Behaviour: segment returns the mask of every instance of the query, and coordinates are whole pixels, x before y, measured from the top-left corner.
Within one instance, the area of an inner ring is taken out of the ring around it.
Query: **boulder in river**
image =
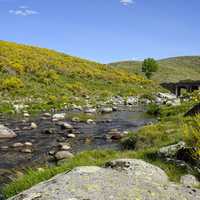
[[[96,113],[96,109],[94,108],[87,108],[83,111],[86,113],[87,113],[91,114]]]
[[[66,114],[64,113],[57,113],[59,114],[54,114],[52,118],[53,118],[53,121],[60,120],[66,119],[65,118]]]
[[[109,107],[104,107],[100,109],[101,113],[109,113],[113,112],[113,108]]]
[[[16,136],[15,132],[8,128],[3,125],[0,125],[0,139],[6,139],[15,138],[17,135]]]
[[[39,184],[8,200],[30,199],[49,200],[88,200],[163,200],[177,200],[181,199],[194,200],[200,200],[200,190],[192,187],[186,187],[181,184],[177,184],[169,181],[165,172],[161,169],[144,161],[135,159],[121,159],[107,163],[105,168],[94,166],[86,166],[78,167],[70,171],[58,175],[49,180]]]
[[[70,124],[66,122],[59,121],[58,123],[57,121],[57,125],[61,126],[61,128],[66,129],[73,129],[73,126]]]
[[[34,129],[36,129],[38,127],[36,123],[32,122],[31,124],[31,128]]]
[[[74,155],[68,151],[61,150],[63,151],[58,151],[57,154],[56,152],[54,156],[56,160],[69,159],[74,157]]]
[[[66,136],[69,138],[75,138],[77,136],[75,134],[71,133]]]
[[[19,148],[24,146],[24,144],[20,142],[19,142],[12,144],[12,147],[15,148]]]

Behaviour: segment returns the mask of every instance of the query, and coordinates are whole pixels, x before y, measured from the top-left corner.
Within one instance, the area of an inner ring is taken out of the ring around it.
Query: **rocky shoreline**
[[[64,200],[121,200],[128,200],[175,200],[179,199],[196,200],[200,200],[200,190],[195,188],[195,187],[198,182],[192,175],[183,176],[181,179],[181,184],[177,184],[170,182],[165,172],[159,168],[141,160],[131,159],[119,159],[121,160],[116,160],[106,163],[104,168],[93,166],[78,167],[67,173],[60,174],[45,182],[43,182],[25,191],[8,200],[32,200],[36,199],[41,200],[53,200],[57,199]]]

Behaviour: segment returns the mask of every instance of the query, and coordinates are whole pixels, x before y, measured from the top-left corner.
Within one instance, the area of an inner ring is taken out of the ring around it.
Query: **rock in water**
[[[52,120],[61,120],[65,119],[66,114],[64,113],[57,113],[59,114],[54,114],[52,118],[54,119]]]
[[[68,151],[58,151],[55,155],[56,160],[69,159],[73,157],[73,154]]]
[[[0,125],[0,139],[6,139],[13,138],[17,136],[14,132],[13,130],[12,132],[12,130],[8,128],[3,125]]]
[[[101,113],[106,113],[104,114],[109,113],[113,112],[113,108],[108,107],[104,107],[100,109]]]
[[[122,160],[117,160],[107,163],[105,168],[103,168],[92,166],[91,167],[85,166],[76,168],[69,172],[58,175],[48,181],[41,183],[22,193],[8,200],[19,200],[32,199],[45,200],[92,200],[180,200],[184,199],[191,200],[200,200],[200,190],[185,186],[180,184],[176,184],[169,181],[167,176],[164,171],[159,168],[141,160],[131,159],[120,159]]]

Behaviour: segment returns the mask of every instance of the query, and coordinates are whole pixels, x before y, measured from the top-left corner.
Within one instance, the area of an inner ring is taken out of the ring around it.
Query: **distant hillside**
[[[125,70],[111,67],[94,62],[63,54],[52,50],[13,43],[0,40],[0,111],[5,108],[11,105],[7,103],[14,100],[19,102],[28,101],[33,108],[36,104],[41,104],[41,108],[64,104],[73,103],[82,104],[82,97],[89,95],[94,101],[98,98],[105,98],[112,95],[128,95],[140,93],[141,94],[153,91],[155,87],[152,82],[145,79],[141,76],[129,73]],[[74,96],[79,97],[78,101]]]
[[[154,75],[152,79],[161,82],[176,82],[180,80],[192,79],[193,80],[200,80],[200,56],[187,56],[185,57],[177,57],[159,60],[158,61],[160,67],[158,72]],[[123,62],[112,63],[109,65],[122,69],[126,69],[127,71],[136,73],[142,75],[141,68],[142,62],[138,61],[125,61]]]

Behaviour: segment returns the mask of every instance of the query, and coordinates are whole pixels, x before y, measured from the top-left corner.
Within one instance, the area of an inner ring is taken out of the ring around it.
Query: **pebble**
[[[74,157],[74,155],[68,151],[58,151],[54,156],[56,160],[69,159],[73,157]]]
[[[46,117],[51,117],[51,114],[49,113],[44,113],[43,116]]]
[[[68,134],[67,137],[70,138],[75,138],[76,137],[75,134]]]
[[[87,124],[95,124],[95,121],[91,119],[88,119],[87,122]]]
[[[11,146],[14,148],[24,147],[23,146],[25,145],[22,143],[15,143]]]
[[[30,147],[34,145],[30,142],[25,142],[24,144],[25,146],[29,146]]]
[[[24,113],[23,116],[26,117],[30,117],[30,114],[28,113]]]
[[[31,128],[34,129],[36,129],[38,127],[36,123],[32,122],[31,124]]]
[[[32,150],[27,148],[23,149],[20,151],[23,153],[32,153]]]

